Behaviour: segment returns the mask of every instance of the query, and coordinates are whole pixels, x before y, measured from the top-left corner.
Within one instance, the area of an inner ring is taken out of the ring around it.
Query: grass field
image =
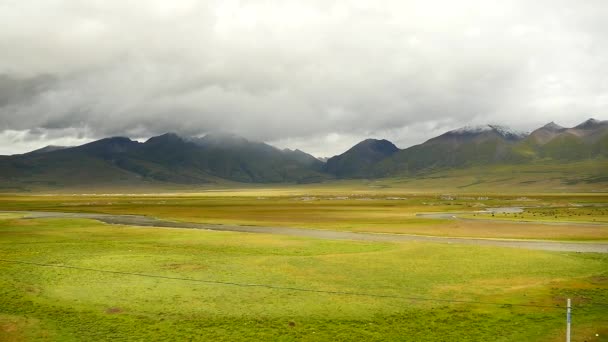
[[[170,220],[203,223],[293,227],[383,233],[396,233],[439,236],[524,239],[574,240],[578,241],[599,240],[608,241],[608,194],[493,194],[489,193],[435,194],[396,192],[390,189],[348,189],[338,185],[332,188],[302,187],[231,189],[223,191],[209,191],[197,194],[65,195],[0,195],[0,210],[26,210],[148,215]],[[470,213],[458,216],[485,220],[483,221],[461,221],[420,218],[417,214],[434,212]],[[483,214],[479,212],[493,207],[528,207],[523,214]],[[583,226],[529,224],[523,225],[513,221],[519,220],[545,222],[606,223],[598,226]],[[486,220],[496,221],[489,224]]]
[[[608,303],[608,256],[595,254],[557,253],[513,249],[421,243],[388,244],[321,240],[253,234],[109,226],[88,220],[46,219],[24,220],[13,214],[0,216],[0,258],[40,263],[242,284],[267,284],[276,286],[324,291],[338,291],[404,297],[390,298],[309,292],[207,283],[0,262],[0,340],[14,341],[45,340],[194,340],[365,341],[410,340],[422,341],[455,340],[480,341],[561,341],[563,336],[565,313],[562,308],[510,306],[505,303],[550,306],[563,305],[567,296],[575,302],[573,333],[574,341],[600,341],[608,337],[608,307],[592,303]],[[405,297],[415,297],[501,303],[505,305],[491,305],[413,300]]]
[[[595,205],[586,207],[577,205],[563,206],[525,208],[523,212],[519,213],[501,213],[497,214],[485,213],[480,213],[470,214],[462,217],[473,218],[480,218],[496,220],[519,221],[550,222],[568,222],[577,223],[600,224],[608,224],[608,205],[599,203]]]
[[[608,336],[608,305],[608,285],[608,254],[550,252],[453,244],[353,242],[255,234],[115,226],[84,219],[24,219],[20,213],[0,213],[0,259],[78,268],[64,268],[0,261],[0,341],[102,341],[106,340],[341,341],[456,341],[563,341],[565,313],[562,307],[569,296],[575,302],[573,341],[606,341]],[[212,189],[200,193],[108,194],[1,194],[0,211],[47,211],[145,215],[184,222],[294,227],[365,232],[470,237],[590,241],[607,241],[608,195],[600,193],[530,193],[409,191],[393,183],[341,182],[330,185]],[[480,221],[442,220],[418,217],[418,213],[448,213],[484,220]],[[479,211],[498,207],[525,207],[523,214],[483,214]],[[545,221],[601,224],[596,226],[544,225]],[[540,221],[536,224],[519,224],[518,220]],[[251,286],[246,284],[270,285],[274,288]]]

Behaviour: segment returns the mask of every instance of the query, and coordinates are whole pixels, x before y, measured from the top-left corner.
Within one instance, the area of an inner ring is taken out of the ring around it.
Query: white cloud
[[[49,130],[91,139],[111,135],[149,136],[170,131],[186,134],[199,134],[219,129],[324,155],[338,154],[355,141],[368,137],[388,137],[401,147],[421,142],[442,131],[471,123],[498,122],[526,130],[553,120],[570,126],[591,116],[606,116],[608,84],[604,76],[608,59],[608,3],[597,0],[576,3],[564,0],[518,1],[329,1],[261,0],[239,1],[97,1],[75,2],[66,0],[12,1],[0,2],[0,52],[0,131],[4,131],[5,153],[22,150],[29,139],[45,143],[45,134],[26,134],[22,139],[7,131]]]

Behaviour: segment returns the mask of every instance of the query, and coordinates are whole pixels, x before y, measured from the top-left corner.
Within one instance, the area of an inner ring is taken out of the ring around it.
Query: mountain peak
[[[485,125],[466,126],[453,130],[447,132],[446,134],[454,136],[454,135],[463,136],[473,136],[482,134],[488,132],[494,132],[500,135],[505,138],[510,139],[520,139],[528,135],[527,133],[515,130],[506,126],[491,124],[483,124]]]
[[[600,125],[602,125],[608,123],[608,121],[603,121],[597,120],[593,118],[591,118],[576,126],[575,128],[580,129],[591,129],[595,128]]]
[[[175,133],[169,132],[171,133],[167,133],[157,136],[153,137],[149,139],[144,143],[148,145],[153,144],[169,143],[182,142],[184,141],[184,139]]]
[[[342,154],[328,159],[324,168],[325,171],[340,177],[344,176],[357,178],[365,176],[368,171],[374,167],[375,163],[379,162],[391,156],[400,151],[394,144],[389,141],[384,139],[380,140],[376,139],[367,139],[357,144]]]
[[[552,122],[549,123],[543,126],[542,128],[552,131],[558,131],[563,129],[565,128],[561,126],[552,121]]]
[[[489,126],[495,131],[501,135],[506,138],[511,138],[518,139],[526,137],[529,133],[527,132],[519,131],[506,126],[496,125],[487,125]]]
[[[385,139],[371,139],[371,138],[362,141],[356,145],[351,149],[355,150],[368,149],[384,154],[389,155],[400,150],[391,142]]]
[[[81,146],[87,146],[106,145],[125,145],[134,143],[136,142],[127,137],[115,136],[117,137],[114,137],[104,138]]]
[[[484,124],[486,125],[467,125],[460,128],[449,131],[447,133],[455,134],[460,135],[477,134],[488,131],[491,131],[492,129],[490,125]]]
[[[360,142],[352,147],[341,155],[330,158],[330,160],[332,159],[341,157],[345,155],[356,155],[360,156],[364,155],[369,156],[373,155],[375,159],[379,156],[384,157],[389,156],[399,151],[399,149],[391,142],[387,140],[383,139],[367,139]]]
[[[109,137],[76,147],[77,150],[84,151],[93,155],[108,157],[114,154],[120,153],[124,153],[132,147],[137,146],[139,143],[130,139],[126,137]]]

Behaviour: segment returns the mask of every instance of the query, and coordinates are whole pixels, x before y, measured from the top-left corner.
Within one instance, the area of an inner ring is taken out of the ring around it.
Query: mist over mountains
[[[36,185],[56,187],[90,184],[130,185],[143,183],[204,184],[228,181],[251,183],[311,183],[337,179],[375,178],[418,175],[445,169],[453,169],[484,165],[519,165],[535,163],[568,163],[583,160],[599,160],[608,157],[608,122],[590,119],[574,127],[566,128],[552,122],[529,133],[515,131],[500,125],[469,126],[449,131],[418,145],[400,149],[388,140],[366,139],[343,153],[323,161],[299,150],[281,149],[232,134],[214,133],[201,137],[184,137],[171,133],[153,137],[144,142],[137,142],[125,137],[106,138],[76,147],[50,146],[24,154],[0,157],[0,184],[7,189]]]

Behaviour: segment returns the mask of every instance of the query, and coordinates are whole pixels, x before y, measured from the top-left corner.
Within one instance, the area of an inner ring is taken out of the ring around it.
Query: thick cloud
[[[171,131],[195,136],[220,129],[287,147],[304,149],[319,155],[332,155],[364,137],[387,137],[402,147],[421,142],[443,131],[471,123],[497,122],[526,130],[553,120],[569,126],[594,115],[601,119],[608,110],[608,22],[608,4],[602,0],[580,2],[561,0],[517,1],[326,1],[256,1],[206,1],[180,0],[130,1],[6,0],[0,3],[0,52],[0,141],[4,142],[0,153],[13,153],[49,143],[84,141],[104,136],[123,135],[140,138]]]

